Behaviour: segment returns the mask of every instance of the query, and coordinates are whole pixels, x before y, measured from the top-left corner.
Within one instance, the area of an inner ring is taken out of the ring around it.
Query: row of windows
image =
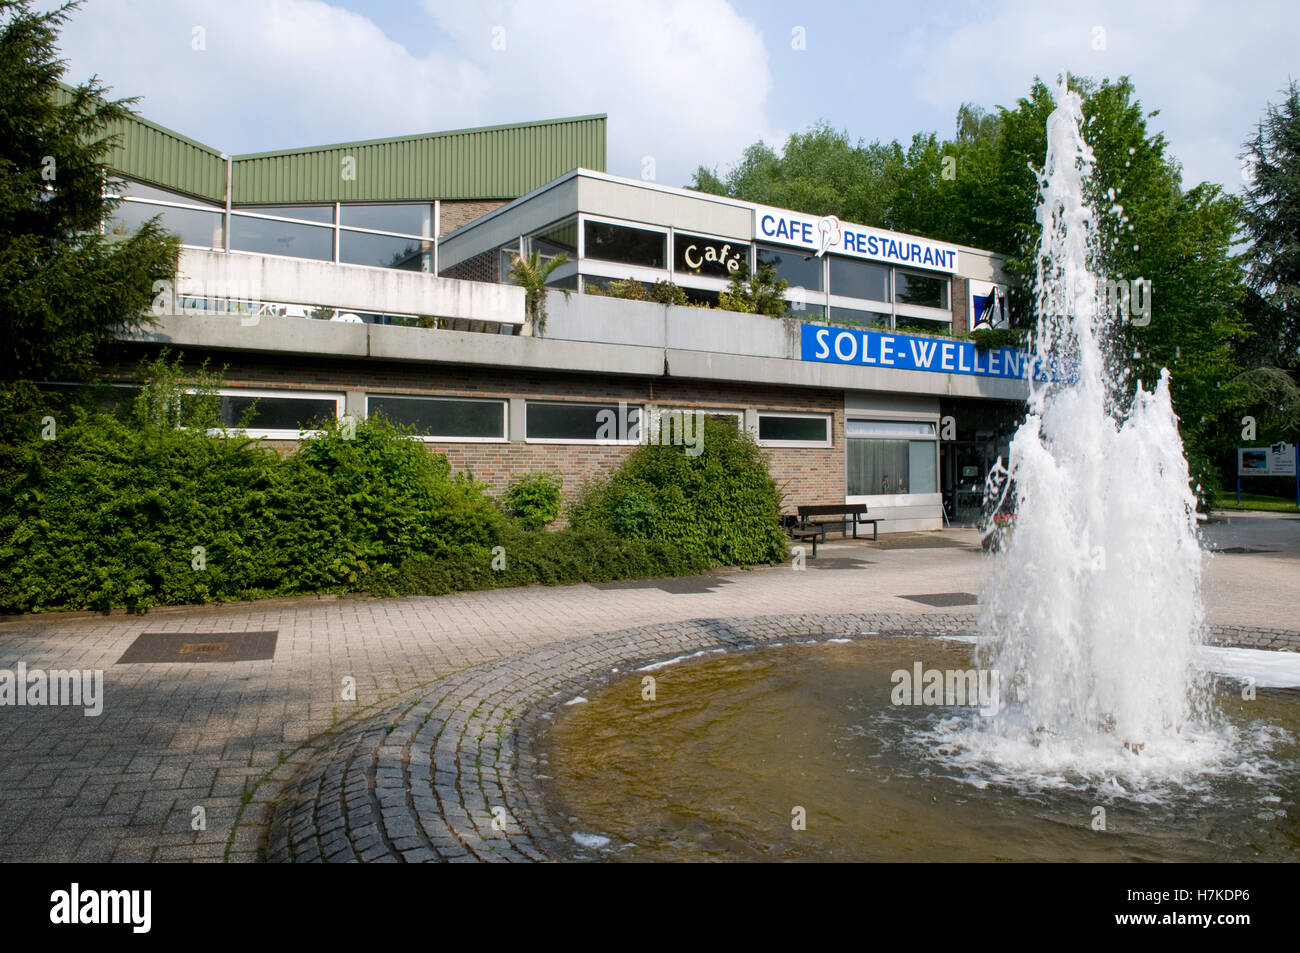
[[[433,215],[430,203],[378,204],[339,204],[336,216],[335,205],[301,206],[235,206],[229,220],[229,246],[231,250],[417,271],[432,271],[433,241]],[[167,190],[128,181],[115,183],[114,192],[125,198],[105,223],[106,232],[131,234],[147,220],[160,215],[163,228],[179,236],[182,244],[208,248],[226,248],[224,208]]]
[[[937,493],[937,440],[933,422],[848,419],[845,424],[847,494],[851,497]],[[366,413],[383,416],[428,441],[505,442],[508,437],[508,401],[501,399],[424,397],[397,395],[368,395]],[[525,436],[531,442],[633,444],[640,442],[644,407],[626,404],[537,401],[525,402]],[[273,391],[226,390],[221,393],[220,420],[227,427],[247,426],[248,435],[293,440],[343,413],[343,395],[289,393]],[[831,447],[831,415],[759,411],[757,439],[761,445],[776,447]],[[743,427],[743,411],[709,409],[705,413]],[[659,413],[670,415],[688,410],[667,407]]]
[[[759,268],[769,266],[794,289],[831,295],[947,310],[950,306],[950,283],[947,277],[910,271],[838,255],[810,256],[797,249],[756,244],[754,250]],[[668,233],[585,218],[583,258],[616,264],[658,269],[667,269]],[[749,242],[673,232],[674,275],[729,279],[742,263],[750,264]],[[563,250],[571,259],[577,256],[576,222],[552,228],[535,239],[533,246],[550,255]]]
[[[381,415],[426,440],[485,442],[505,442],[508,438],[508,400],[496,398],[453,398],[400,395],[367,395],[367,415]],[[219,419],[224,427],[246,426],[249,435],[292,440],[343,414],[344,395],[291,393],[280,391],[222,390]],[[638,404],[526,401],[524,430],[527,441],[638,444],[645,409]],[[758,413],[759,442],[772,445],[830,446],[830,415],[764,413]],[[743,411],[707,409],[702,412],[743,425]],[[685,408],[664,408],[659,413],[692,413]]]

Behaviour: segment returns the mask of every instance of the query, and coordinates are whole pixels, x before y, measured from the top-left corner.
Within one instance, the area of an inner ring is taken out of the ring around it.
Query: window
[[[327,421],[337,419],[343,410],[343,395],[331,394],[260,390],[223,389],[218,392],[220,397],[219,418],[222,427],[237,428],[244,424],[244,415],[252,408],[252,416],[247,422],[247,436],[279,439],[296,439]]]
[[[528,238],[525,245],[531,250],[539,251],[544,260],[563,253],[568,261],[575,261],[577,257],[577,219],[572,219],[566,222],[554,226]]]
[[[898,303],[945,309],[949,308],[949,279],[909,272],[900,269],[895,271],[895,285]]]
[[[889,328],[892,317],[887,313],[857,310],[832,305],[831,310],[831,322],[837,326],[856,327],[866,327]]]
[[[760,412],[758,416],[758,443],[771,446],[784,446],[831,447],[831,430],[830,417],[826,415],[794,414],[783,414]]]
[[[743,241],[706,238],[678,232],[674,237],[674,271],[677,278],[693,276],[717,278],[730,280],[741,266],[749,262],[749,244]]]
[[[149,219],[160,215],[162,229],[179,237],[182,244],[207,248],[224,248],[222,235],[223,217],[222,212],[187,208],[179,208],[124,200],[105,221],[105,230],[110,234],[127,235],[135,233]]]
[[[345,263],[419,271],[425,270],[427,255],[430,267],[432,262],[432,249],[431,240],[357,232],[341,229],[339,237],[339,261]]]
[[[799,300],[787,300],[786,305],[789,314],[806,320],[819,321],[825,318],[826,309],[824,305],[818,304],[812,304]]]
[[[367,399],[367,414],[383,416],[394,423],[411,429],[415,434],[427,440],[441,439],[455,441],[504,441],[507,435],[506,424],[507,402],[499,399],[473,399],[384,395],[369,395]]]
[[[937,493],[937,443],[934,424],[930,422],[849,420],[845,424],[846,443],[847,492],[849,497]]]
[[[791,289],[798,287],[811,291],[824,291],[822,259],[797,250],[759,245],[757,249],[757,261],[759,267],[771,265],[775,268],[777,278],[786,280]]]
[[[321,205],[311,206],[241,206],[235,207],[235,211],[244,211],[261,215],[265,215],[318,223],[333,224],[334,220],[334,209],[332,205]]]
[[[231,250],[329,261],[333,260],[334,228],[256,218],[235,214],[231,218]]]
[[[526,406],[525,430],[527,440],[558,442],[592,442],[634,444],[640,441],[641,406],[622,404],[527,401]]]
[[[421,237],[432,237],[432,217],[431,206],[427,203],[412,204],[344,204],[340,206],[340,224],[344,226]]]
[[[588,220],[585,224],[585,257],[619,263],[655,268],[666,268],[666,233]]]
[[[107,182],[105,194],[126,197],[104,220],[105,231],[110,234],[125,235],[132,234],[149,219],[160,215],[162,228],[178,236],[182,244],[206,248],[224,248],[223,231],[224,207],[185,194],[123,179],[114,179]]]
[[[886,302],[890,301],[888,266],[835,256],[830,256],[830,276],[829,289],[831,294]]]

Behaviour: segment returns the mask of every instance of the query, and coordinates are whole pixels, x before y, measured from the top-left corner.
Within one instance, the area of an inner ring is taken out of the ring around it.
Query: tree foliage
[[[93,79],[70,90],[59,83],[66,64],[57,57],[56,38],[75,2],[44,13],[34,11],[30,0],[0,0],[0,326],[3,330],[3,373],[8,380],[85,379],[93,373],[102,350],[123,329],[139,326],[153,297],[153,282],[175,277],[178,241],[164,233],[155,219],[126,237],[100,235],[100,225],[119,201],[105,196],[106,159],[113,144],[110,127],[131,115],[129,99],[107,100],[105,87]]]

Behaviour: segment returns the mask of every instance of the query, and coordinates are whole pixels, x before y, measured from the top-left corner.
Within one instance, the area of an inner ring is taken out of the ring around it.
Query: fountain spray
[[[1119,758],[1184,762],[1188,722],[1203,723],[1208,714],[1208,690],[1197,673],[1196,654],[1204,632],[1200,584],[1202,555],[1196,531],[1195,499],[1171,401],[1167,369],[1149,392],[1138,382],[1131,398],[1124,396],[1124,371],[1109,344],[1118,319],[1106,300],[1095,214],[1086,196],[1095,157],[1080,131],[1082,100],[1062,75],[1047,128],[1047,155],[1039,176],[1041,233],[1035,294],[1037,318],[1027,416],[1012,440],[1005,489],[1017,509],[1014,535],[998,556],[982,597],[980,663],[998,672],[1011,707],[975,729],[997,748],[1031,746],[1039,759],[1062,769],[1111,771]]]

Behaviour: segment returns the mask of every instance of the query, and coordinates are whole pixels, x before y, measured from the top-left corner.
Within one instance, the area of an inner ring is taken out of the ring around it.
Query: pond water
[[[1202,760],[1195,773],[1142,779],[1142,753],[1132,754],[1116,736],[1114,746],[1133,766],[1088,776],[1059,770],[1015,769],[962,748],[960,726],[982,717],[974,706],[893,704],[901,672],[915,669],[970,670],[973,646],[961,642],[904,637],[834,642],[810,642],[704,656],[677,664],[621,674],[602,689],[584,692],[587,702],[564,705],[540,739],[545,806],[588,855],[607,860],[1199,861],[1300,859],[1300,770],[1297,766],[1300,691],[1263,688],[1244,701],[1241,682],[1219,679],[1214,684],[1216,758]],[[646,675],[654,677],[653,700],[647,699]]]

